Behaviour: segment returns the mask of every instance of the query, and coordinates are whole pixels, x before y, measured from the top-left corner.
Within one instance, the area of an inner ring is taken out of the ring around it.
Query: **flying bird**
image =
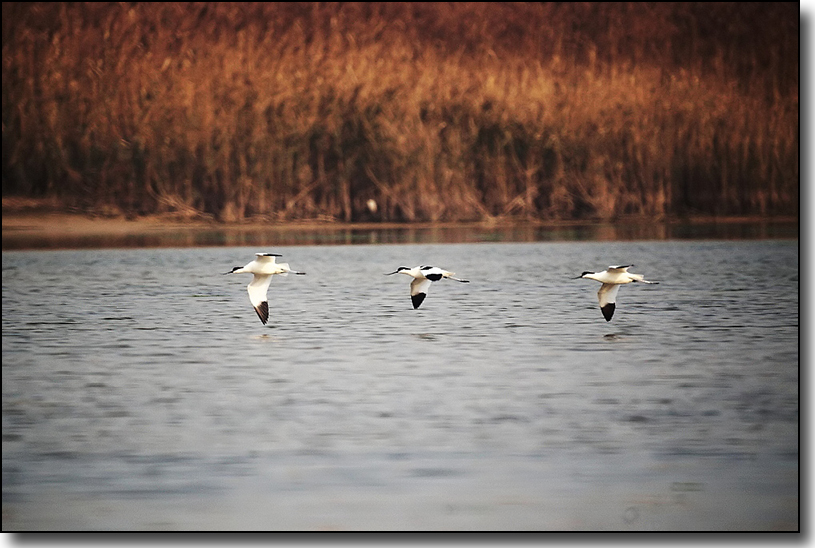
[[[396,271],[386,274],[391,275],[399,273],[408,275],[414,278],[410,286],[410,290],[411,298],[414,309],[419,308],[426,296],[428,290],[432,282],[447,278],[464,283],[469,283],[469,281],[453,277],[453,272],[446,271],[437,267],[424,265],[411,268],[403,266],[398,267]]]
[[[269,315],[267,296],[267,291],[273,275],[278,274],[284,276],[291,273],[304,276],[305,272],[290,270],[288,263],[276,263],[275,258],[282,255],[271,253],[255,253],[257,258],[243,267],[236,266],[231,271],[223,274],[244,273],[250,273],[254,275],[252,280],[247,287],[250,300],[263,325],[267,323]]]
[[[650,284],[658,284],[658,282],[644,280],[644,276],[640,274],[629,273],[627,269],[635,265],[621,265],[619,266],[610,266],[604,271],[596,272],[586,271],[574,279],[586,278],[601,282],[602,286],[598,292],[599,305],[606,322],[610,321],[614,313],[616,306],[616,296],[619,289],[620,285],[635,282],[640,282]]]

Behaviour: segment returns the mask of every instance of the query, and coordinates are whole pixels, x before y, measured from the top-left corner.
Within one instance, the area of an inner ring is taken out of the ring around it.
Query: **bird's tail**
[[[303,272],[295,271],[291,269],[290,268],[288,263],[280,263],[276,266],[278,266],[284,271],[279,275],[286,276],[290,273],[297,275],[304,275],[307,273]]]
[[[460,279],[455,277],[452,274],[454,273],[448,273],[444,276],[447,278],[460,282],[465,283],[469,283],[469,280]]]

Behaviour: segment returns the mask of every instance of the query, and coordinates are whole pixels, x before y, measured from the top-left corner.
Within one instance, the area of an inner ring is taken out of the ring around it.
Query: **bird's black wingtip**
[[[607,322],[611,321],[613,315],[616,307],[615,303],[609,303],[602,307],[601,308],[602,314]]]
[[[423,293],[419,293],[411,296],[412,302],[414,309],[418,309],[420,305],[421,305],[427,294]]]
[[[255,309],[256,313],[257,313],[259,318],[264,325],[266,325],[268,320],[269,314],[268,303],[265,301],[258,305]]]

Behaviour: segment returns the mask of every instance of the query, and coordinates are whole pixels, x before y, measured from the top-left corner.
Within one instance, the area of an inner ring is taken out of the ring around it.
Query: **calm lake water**
[[[533,530],[794,530],[799,528],[799,285],[798,240],[756,240],[404,244],[3,252],[2,304],[3,530],[239,529],[334,530],[378,529]],[[275,277],[269,290],[271,318],[263,327],[245,293],[250,276],[221,274],[252,259],[255,251],[274,251],[307,276]],[[570,279],[583,271],[630,263],[658,285],[628,285],[621,288],[613,321],[605,322],[597,305],[598,282]],[[398,266],[439,265],[472,282],[435,282],[421,308],[412,310],[406,276],[383,276]]]

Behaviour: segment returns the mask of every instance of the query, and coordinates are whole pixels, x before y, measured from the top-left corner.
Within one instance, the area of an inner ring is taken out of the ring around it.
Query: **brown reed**
[[[3,3],[3,196],[56,197],[68,207],[133,214],[171,213],[233,221],[249,218],[411,221],[459,221],[503,218],[548,219],[686,216],[691,215],[798,214],[798,4],[480,3],[239,3],[73,4]]]

